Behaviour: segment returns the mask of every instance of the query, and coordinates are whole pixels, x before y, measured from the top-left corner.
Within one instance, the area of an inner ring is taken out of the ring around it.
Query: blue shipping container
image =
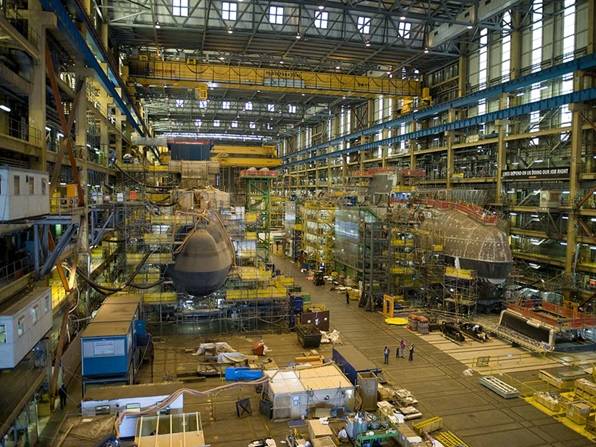
[[[125,378],[129,376],[129,369],[134,354],[133,337],[133,326],[131,321],[127,322],[93,322],[89,324],[81,336],[82,375],[84,378],[113,377],[121,376]]]

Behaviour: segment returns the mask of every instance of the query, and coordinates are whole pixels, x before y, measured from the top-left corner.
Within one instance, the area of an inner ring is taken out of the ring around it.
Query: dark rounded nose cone
[[[208,226],[214,228],[215,237],[206,229],[197,229],[190,236],[175,259],[175,263],[171,271],[171,275],[177,290],[196,296],[205,296],[217,290],[223,286],[233,261],[233,253],[216,224],[212,223]]]

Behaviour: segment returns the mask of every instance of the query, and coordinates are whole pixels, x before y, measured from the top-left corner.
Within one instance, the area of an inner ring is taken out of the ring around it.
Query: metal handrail
[[[19,120],[9,117],[6,126],[0,127],[0,134],[12,137],[32,144],[40,147],[44,139],[44,135],[41,130],[30,125],[24,120]]]
[[[10,263],[0,266],[0,283],[11,281],[23,275],[32,271],[32,264],[29,255],[25,255],[25,256]]]

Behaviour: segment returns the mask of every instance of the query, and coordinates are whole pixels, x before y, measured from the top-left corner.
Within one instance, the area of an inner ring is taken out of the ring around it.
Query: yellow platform
[[[385,319],[385,323],[390,325],[405,326],[409,323],[408,322],[407,318],[397,317],[390,317],[392,318],[387,318]]]

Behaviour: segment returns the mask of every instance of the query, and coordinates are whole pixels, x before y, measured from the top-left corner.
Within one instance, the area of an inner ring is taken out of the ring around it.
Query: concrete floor
[[[313,302],[325,304],[331,310],[331,327],[340,330],[344,344],[353,344],[379,366],[388,380],[409,389],[420,400],[419,408],[425,417],[442,416],[446,427],[455,433],[472,447],[576,447],[593,445],[587,440],[536,409],[521,399],[506,400],[478,385],[478,375],[468,377],[462,373],[468,366],[446,352],[453,348],[430,336],[421,337],[403,328],[385,325],[381,314],[365,312],[354,302],[346,306],[343,295],[328,291],[328,287],[314,287],[297,268],[294,264],[277,256],[273,260],[283,273],[294,276],[305,292],[310,293]],[[214,447],[245,447],[250,440],[272,435],[279,443],[289,431],[287,422],[271,422],[258,414],[258,397],[252,389],[241,389],[224,393],[214,398],[190,398],[185,401],[186,411],[200,411],[207,441]],[[187,335],[163,336],[161,343],[157,343],[155,361],[152,368],[145,368],[139,378],[144,382],[170,380],[196,368],[197,358],[185,352],[184,348],[196,347],[204,338]],[[281,367],[303,353],[303,348],[298,344],[295,333],[283,334],[264,334],[263,339],[272,350],[270,357]],[[383,365],[383,346],[390,345],[393,353],[401,338],[417,346],[414,362],[392,357],[388,366]],[[227,341],[238,350],[249,354],[253,341],[259,336],[223,336],[214,338]],[[235,400],[250,396],[254,415],[240,420],[235,416]],[[210,389],[223,383],[218,379],[192,384],[199,389]],[[330,355],[331,346],[321,346],[320,353]],[[494,345],[498,351],[507,347]],[[549,360],[543,366],[552,366]]]
[[[501,361],[502,369],[520,376],[530,377],[527,369],[559,365],[548,358],[534,358],[499,341],[486,345],[475,343],[458,346],[435,334],[420,336],[402,328],[385,325],[381,314],[365,312],[358,307],[356,301],[346,306],[343,294],[332,292],[326,287],[316,287],[288,260],[276,257],[272,261],[286,274],[294,276],[305,292],[310,293],[313,302],[325,304],[331,310],[331,327],[340,330],[343,344],[353,344],[379,366],[388,380],[409,389],[420,402],[418,407],[426,417],[442,416],[446,427],[455,433],[472,447],[576,447],[593,445],[587,440],[520,399],[506,400],[478,385],[478,376],[469,377],[463,374],[478,355],[512,355],[509,363]],[[289,431],[288,422],[273,422],[258,414],[259,395],[251,388],[245,387],[219,393],[216,397],[190,397],[185,399],[185,411],[200,411],[206,441],[213,447],[245,447],[250,440],[271,436],[278,441],[284,440]],[[194,331],[185,329],[182,335],[159,336],[155,348],[155,360],[153,365],[145,365],[138,376],[139,382],[146,383],[176,380],[193,372],[197,365],[197,358],[186,352],[185,348],[194,348],[206,338],[189,334]],[[304,352],[294,333],[264,334],[262,338],[271,350],[269,357],[279,366],[286,365]],[[383,365],[383,346],[390,346],[393,353],[401,338],[417,346],[414,362],[392,357],[388,366]],[[253,343],[260,335],[224,335],[210,338],[226,341],[239,351],[249,353]],[[240,419],[236,418],[235,401],[247,397],[251,400],[254,415]],[[219,379],[188,383],[194,389],[207,390],[226,383]],[[76,409],[76,392],[69,395],[69,407],[71,412]],[[329,358],[331,351],[331,345],[322,345],[319,352]],[[50,433],[44,433],[41,445],[52,445]]]

